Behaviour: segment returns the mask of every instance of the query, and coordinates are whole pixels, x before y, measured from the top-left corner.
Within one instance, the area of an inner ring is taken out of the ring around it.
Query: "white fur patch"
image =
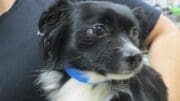
[[[56,89],[60,87],[60,83],[59,85],[61,79],[62,79],[63,76],[58,72],[56,71],[49,70],[42,72],[39,77],[38,80],[37,84],[40,84],[42,89],[46,92],[48,92]]]
[[[74,79],[71,79],[65,83],[60,89],[55,91],[51,93],[48,97],[50,101],[110,101],[110,99],[111,99],[113,95],[111,89],[108,85],[109,84],[103,83],[93,88],[92,85],[82,83]]]
[[[48,70],[43,72],[39,76],[37,84],[40,84],[42,90],[43,88],[44,92],[48,94],[47,97],[48,101],[110,101],[112,97],[116,95],[113,91],[111,87],[106,83],[101,83],[93,87],[93,85],[89,84],[85,84],[78,81],[72,78],[65,83],[65,84],[61,86],[60,81],[62,78],[64,76],[57,71]],[[118,79],[121,77],[122,78],[128,78],[132,76],[135,72],[133,74],[127,75],[122,76],[124,75],[119,76],[111,74],[109,77],[114,78],[114,77]],[[121,89],[117,89],[127,93],[128,90],[123,88]],[[139,71],[140,68],[138,68],[136,72]],[[98,76],[94,76],[97,77],[98,79]]]
[[[93,88],[93,85],[87,84],[82,83],[74,79],[72,79],[68,80],[65,84],[60,87],[60,81],[62,78],[63,77],[59,72],[55,71],[51,71],[47,70],[47,71],[42,72],[39,77],[37,83],[41,85],[41,87],[44,91],[45,93],[48,92],[48,93],[47,97],[48,101],[110,101],[110,100],[113,96],[112,90],[111,89],[107,83],[104,83],[100,84]]]
[[[127,56],[132,55],[134,54],[130,54],[131,52],[135,54],[141,53],[141,52],[135,45],[128,41],[124,39],[123,40],[125,44],[124,44],[122,48],[121,46],[121,50],[123,51],[123,56]]]

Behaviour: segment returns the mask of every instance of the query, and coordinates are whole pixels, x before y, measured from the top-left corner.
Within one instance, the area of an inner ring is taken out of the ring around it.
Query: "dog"
[[[48,101],[167,101],[167,93],[165,84],[158,73],[148,66],[144,64],[142,60],[141,39],[142,30],[140,26],[140,21],[139,17],[143,16],[142,10],[138,8],[132,9],[126,6],[108,1],[80,1],[60,0],[41,15],[39,23],[39,31],[43,34],[41,42],[41,48],[44,64],[43,69],[37,79],[37,83],[45,96],[46,96]],[[84,84],[72,78],[65,72],[63,63],[67,63],[82,71],[89,71],[94,72],[100,75],[116,74],[124,76],[124,80],[108,80],[102,83],[96,84]]]

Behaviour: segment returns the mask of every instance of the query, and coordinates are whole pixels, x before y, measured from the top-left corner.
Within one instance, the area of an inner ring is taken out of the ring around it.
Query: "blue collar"
[[[70,77],[75,79],[83,83],[89,83],[89,78],[86,74],[81,71],[77,69],[76,69],[68,64],[64,64],[65,71]]]

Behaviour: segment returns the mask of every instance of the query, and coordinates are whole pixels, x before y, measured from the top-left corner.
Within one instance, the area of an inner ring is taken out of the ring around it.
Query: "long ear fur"
[[[64,39],[65,41],[70,30],[70,28],[71,22],[69,17],[71,9],[71,2],[68,0],[58,0],[55,5],[52,6],[46,11],[41,15],[39,23],[39,31],[44,34],[44,35],[41,41],[41,46],[43,59],[46,61],[50,59],[50,60],[54,60],[57,59],[61,52],[59,51],[64,51],[61,49],[65,49],[63,47],[65,46]]]

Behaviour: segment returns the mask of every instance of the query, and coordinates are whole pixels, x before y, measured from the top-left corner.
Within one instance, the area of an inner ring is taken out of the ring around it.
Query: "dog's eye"
[[[139,46],[139,32],[137,28],[133,27],[134,28],[131,28],[129,36],[132,41],[138,46]]]
[[[91,36],[95,36],[101,38],[107,35],[107,33],[105,27],[102,25],[96,25],[87,30],[87,34]]]
[[[137,28],[133,27],[134,28],[131,28],[129,36],[130,36],[130,38],[134,39],[138,39],[139,32],[138,32]]]

